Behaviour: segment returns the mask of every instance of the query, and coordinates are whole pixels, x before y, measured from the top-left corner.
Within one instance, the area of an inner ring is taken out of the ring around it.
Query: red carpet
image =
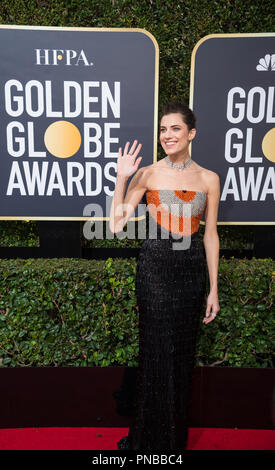
[[[122,437],[128,434],[128,428],[61,428],[35,428],[13,429],[0,429],[0,450],[117,450],[116,442]],[[275,450],[275,430],[224,429],[222,428],[191,428],[189,432],[188,450]]]

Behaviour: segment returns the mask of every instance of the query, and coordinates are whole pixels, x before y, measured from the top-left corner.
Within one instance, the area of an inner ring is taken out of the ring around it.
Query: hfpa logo
[[[74,66],[82,65],[87,66],[91,66],[94,64],[91,62],[89,62],[83,50],[79,52],[74,50],[48,49],[35,49],[36,53],[36,65],[52,65],[56,66],[62,64],[69,66],[76,65]]]

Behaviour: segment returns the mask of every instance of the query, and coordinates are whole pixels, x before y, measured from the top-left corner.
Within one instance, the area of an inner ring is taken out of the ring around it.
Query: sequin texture
[[[183,219],[188,217],[184,212],[184,205],[189,204],[189,218],[191,218],[191,243],[189,249],[173,250],[173,233],[169,224],[162,219],[154,218],[154,214],[148,210],[146,214],[146,224],[153,218],[157,228],[157,237],[153,239],[148,236],[144,241],[138,257],[135,286],[139,316],[139,348],[138,367],[132,420],[128,436],[123,437],[118,443],[118,449],[124,450],[170,451],[174,450],[181,451],[186,448],[188,431],[188,413],[198,327],[205,304],[206,274],[206,262],[204,250],[198,234],[200,220],[206,207],[206,194],[198,191],[153,190],[145,194],[147,204],[163,205],[171,217],[174,204],[178,203]],[[169,234],[169,238],[161,239],[163,230]],[[183,229],[182,239],[187,236]]]
[[[154,227],[154,221],[157,234],[157,238],[165,238],[165,233],[171,238],[169,235],[186,237],[191,235],[198,231],[201,217],[205,209],[206,201],[206,194],[202,192],[191,191],[167,190],[153,190],[146,193],[148,227]]]

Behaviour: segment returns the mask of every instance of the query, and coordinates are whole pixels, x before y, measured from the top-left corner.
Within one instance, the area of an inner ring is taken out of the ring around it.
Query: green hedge
[[[39,246],[39,230],[37,221],[0,221],[0,246],[12,247],[15,246],[27,246],[25,247]],[[253,249],[254,243],[254,227],[249,225],[244,225],[240,226],[234,225],[218,225],[217,229],[219,236],[221,249]],[[138,238],[137,225],[136,221],[136,239],[131,239],[128,238],[120,239],[115,234],[113,239],[107,239],[104,235],[104,239],[93,239],[89,240],[84,237],[83,230],[84,222],[80,222],[82,226],[82,238],[81,242],[83,247],[87,248],[134,247],[140,248],[144,240]],[[205,225],[201,224],[199,232],[203,239]],[[103,233],[106,234],[106,225],[108,222],[103,221]],[[127,226],[123,229],[127,231]]]
[[[109,259],[105,261],[74,259],[58,259],[0,260],[0,363],[2,367],[29,366],[112,366],[123,365],[136,366],[138,358],[138,315],[134,285],[136,266],[136,259]],[[274,343],[275,262],[271,259],[257,260],[239,260],[235,259],[225,260],[221,258],[219,269],[219,299],[221,309],[216,320],[205,326],[201,321],[197,350],[196,365],[210,365],[252,367],[274,367],[272,352]]]

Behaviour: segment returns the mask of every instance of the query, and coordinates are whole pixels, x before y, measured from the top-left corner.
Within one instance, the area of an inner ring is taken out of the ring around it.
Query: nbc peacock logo
[[[275,54],[266,54],[265,56],[259,59],[259,62],[255,69],[258,71],[275,71]]]

